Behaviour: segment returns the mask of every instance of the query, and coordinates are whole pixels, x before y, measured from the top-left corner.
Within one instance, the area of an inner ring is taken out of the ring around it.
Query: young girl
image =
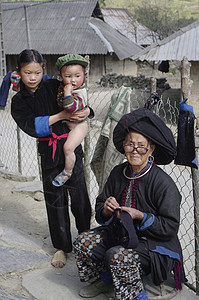
[[[61,76],[62,80],[59,87],[58,94],[57,98],[59,106],[68,112],[73,112],[84,109],[88,106],[87,93],[85,85],[85,80],[86,74],[85,69],[88,65],[88,61],[80,55],[76,54],[68,54],[58,58],[56,65],[60,73],[58,74]],[[65,167],[63,171],[56,176],[52,183],[58,187],[62,186],[71,176],[75,164],[76,158],[74,151],[78,145],[82,142],[86,135],[88,131],[88,126],[86,121],[78,123],[67,121],[70,131],[67,138],[66,143],[65,141],[63,149],[65,156]]]
[[[63,267],[66,262],[66,258],[65,253],[72,252],[72,245],[70,227],[70,221],[68,207],[68,191],[71,198],[71,210],[74,215],[78,232],[81,232],[90,228],[91,208],[86,186],[84,175],[82,159],[83,155],[81,145],[75,149],[76,161],[71,178],[66,187],[64,185],[58,189],[51,183],[54,177],[64,169],[64,158],[63,145],[66,139],[69,130],[66,123],[61,121],[66,119],[70,121],[79,122],[83,121],[89,114],[90,110],[89,108],[73,114],[69,113],[64,110],[60,111],[57,101],[57,95],[60,82],[56,79],[52,79],[43,81],[42,78],[44,64],[42,55],[38,51],[34,50],[26,49],[19,54],[17,71],[21,77],[20,87],[20,91],[12,98],[11,111],[12,116],[19,127],[29,135],[39,139],[38,149],[41,156],[42,179],[50,232],[53,245],[57,250],[52,260],[53,267]]]

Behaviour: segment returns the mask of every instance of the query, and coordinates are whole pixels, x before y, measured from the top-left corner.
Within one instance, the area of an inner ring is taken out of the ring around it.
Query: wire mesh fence
[[[11,98],[14,92],[10,92],[8,101],[5,110],[0,112],[0,159],[3,163],[6,171],[14,173],[20,173],[24,176],[34,176],[36,180],[40,180],[39,161],[37,151],[37,143],[36,139],[30,137],[18,129],[10,113]],[[181,211],[181,222],[179,232],[179,237],[182,245],[185,269],[185,271],[189,284],[195,291],[196,285],[195,265],[198,263],[195,260],[195,233],[194,206],[192,178],[190,168],[176,165],[173,163],[167,166],[161,166],[173,179],[176,183],[182,196]],[[117,102],[118,88],[112,88],[96,86],[90,86],[88,92],[90,106],[95,110],[95,118],[89,121],[89,131],[84,143],[85,156],[84,161],[85,170],[88,189],[92,206],[94,207],[96,197],[99,192],[100,187],[95,175],[91,167],[91,163],[96,147],[98,141],[102,133],[102,128],[106,121],[111,108],[116,102],[113,103],[113,99]],[[169,99],[165,102],[160,101],[158,105],[154,110],[167,124],[171,129],[175,137],[177,136],[178,106],[170,103]],[[147,91],[141,90],[130,89],[129,96],[129,102],[128,109],[132,110],[143,106],[149,95]],[[105,169],[109,161],[104,160]]]

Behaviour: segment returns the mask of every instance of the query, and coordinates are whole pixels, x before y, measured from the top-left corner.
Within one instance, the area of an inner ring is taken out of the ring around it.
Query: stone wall
[[[111,74],[109,74],[102,76],[98,83],[101,86],[115,88],[123,86],[129,87],[137,89],[141,89],[146,91],[150,93],[151,87],[151,78],[148,78],[143,75],[135,76],[130,76],[132,75],[127,76],[123,75],[122,74],[118,75],[115,73]],[[166,90],[170,88],[169,84],[167,83],[166,78],[158,78],[157,81],[157,91],[160,95]]]

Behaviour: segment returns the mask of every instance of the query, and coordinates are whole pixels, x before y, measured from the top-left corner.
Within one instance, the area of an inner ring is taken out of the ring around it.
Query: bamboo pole
[[[195,243],[195,262],[196,282],[196,294],[199,295],[199,172],[196,168],[191,168],[192,180],[193,188],[194,210],[194,215]],[[190,70],[191,64],[186,57],[183,57],[182,63],[181,80],[182,96],[182,100],[187,99],[187,104],[191,105],[191,86],[193,82],[190,78]],[[195,152],[196,150],[196,159],[198,163],[198,143],[196,143]]]

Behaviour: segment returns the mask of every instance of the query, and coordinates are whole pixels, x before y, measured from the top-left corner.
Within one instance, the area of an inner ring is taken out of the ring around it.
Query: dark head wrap
[[[169,164],[175,157],[177,153],[175,141],[173,135],[171,131],[161,119],[156,114],[145,108],[140,108],[135,110],[128,114],[125,114],[119,121],[114,130],[113,135],[113,142],[116,148],[120,153],[124,154],[123,143],[125,139],[127,134],[131,131],[135,131],[141,134],[152,141],[156,146],[156,147],[153,153],[155,163],[162,165]]]

